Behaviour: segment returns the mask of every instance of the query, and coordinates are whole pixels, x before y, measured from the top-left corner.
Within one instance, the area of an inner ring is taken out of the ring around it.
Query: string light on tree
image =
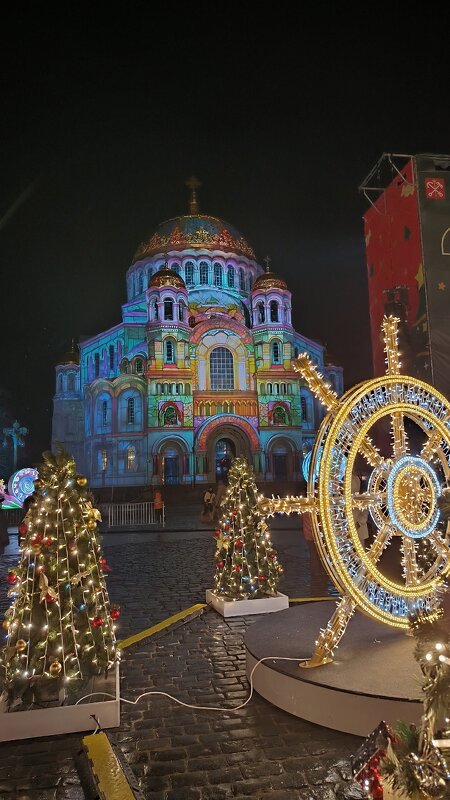
[[[92,675],[104,673],[111,669],[117,658],[115,643],[114,622],[119,614],[118,609],[111,609],[105,582],[106,562],[102,555],[97,533],[97,524],[101,517],[88,498],[85,478],[77,474],[73,457],[62,451],[56,454],[44,453],[34,494],[21,529],[22,538],[19,565],[7,575],[8,593],[12,603],[5,615],[6,644],[0,654],[0,679],[4,688],[3,698],[7,703],[32,702],[51,684],[75,688]]]
[[[259,506],[259,500],[254,475],[246,460],[241,457],[233,460],[228,476],[229,485],[222,506],[223,511],[218,530],[215,531],[216,545],[215,559],[216,565],[214,584],[214,590],[216,594],[231,600],[253,599],[277,595],[279,577],[283,571],[271,542],[269,531],[264,515]]]

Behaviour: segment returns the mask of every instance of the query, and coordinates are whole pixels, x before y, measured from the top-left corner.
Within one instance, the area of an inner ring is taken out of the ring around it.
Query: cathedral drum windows
[[[235,286],[235,276],[234,267],[230,265],[229,265],[227,269],[227,282],[228,288],[234,288]]]
[[[94,356],[94,378],[98,378],[100,374],[100,357],[98,351]]]
[[[218,262],[214,263],[214,285],[218,287],[222,287],[222,265]]]
[[[279,306],[277,301],[273,300],[272,300],[269,307],[270,311],[270,322],[279,322]]]
[[[194,264],[192,261],[188,261],[185,265],[185,279],[186,285],[192,286],[194,283]]]
[[[67,378],[67,392],[72,394],[75,390],[75,374],[73,373],[68,373]]]
[[[241,267],[239,270],[239,285],[240,291],[245,292],[246,287],[245,282],[245,276],[244,269]]]
[[[135,421],[135,398],[133,397],[129,397],[127,401],[127,424],[130,425],[134,425]]]
[[[110,371],[113,371],[115,367],[115,355],[114,346],[110,344],[109,349],[109,367]]]
[[[258,302],[256,307],[257,313],[257,324],[263,324],[265,321],[265,310],[264,305],[262,302]]]
[[[137,374],[142,375],[144,372],[144,363],[142,359],[143,358],[136,358],[134,362],[134,372]]]
[[[167,320],[171,321],[174,319],[174,315],[173,311],[174,305],[173,300],[169,298],[168,298],[164,300],[164,319]]]
[[[186,321],[186,313],[187,307],[185,301],[182,299],[179,300],[178,309],[178,315],[179,321],[184,322]]]
[[[210,354],[210,386],[212,391],[234,390],[234,363],[232,353],[226,347],[215,347]]]
[[[209,266],[207,262],[203,261],[201,261],[199,266],[200,274],[200,284],[203,285],[207,285],[209,282]]]

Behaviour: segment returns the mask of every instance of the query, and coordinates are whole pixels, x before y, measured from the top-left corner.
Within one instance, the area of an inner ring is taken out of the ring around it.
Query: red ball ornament
[[[224,562],[220,560],[215,563],[217,563],[217,567],[222,568],[224,566]]]
[[[239,549],[242,549],[244,545],[242,541],[243,540],[237,539],[235,543],[235,547]]]
[[[276,554],[274,553],[270,553],[268,557],[273,560],[274,559],[276,558]]]
[[[232,516],[237,516],[238,511],[236,510],[238,509],[233,509],[231,512]]]
[[[52,537],[48,536],[42,539],[42,543],[44,546],[48,546],[53,542]]]
[[[108,565],[107,566],[106,558],[101,558],[100,561],[100,565],[103,572],[106,573],[110,571],[110,569]]]
[[[17,582],[18,578],[17,574],[13,571],[9,571],[6,577],[6,580],[9,585],[13,585]]]
[[[28,531],[28,525],[24,523],[22,523],[18,528],[18,532],[21,537],[25,537]]]
[[[228,531],[230,529],[230,525],[227,523],[223,525],[223,529],[226,531]]]
[[[102,626],[103,624],[103,619],[100,617],[95,617],[92,621],[92,623],[93,627],[97,628]]]
[[[240,572],[242,568],[241,567],[240,565],[235,565],[233,568],[234,571],[239,572]]]
[[[47,594],[45,598],[45,599],[48,604],[51,603],[55,602],[56,597],[55,599],[52,595],[48,594]]]
[[[41,543],[44,538],[44,534],[42,533],[36,533],[33,538],[33,541],[37,542],[35,543]]]
[[[259,582],[264,582],[266,580],[265,576],[261,575],[257,577]]]
[[[219,537],[221,535],[221,531],[219,530],[215,530],[214,532],[214,536],[217,537]]]
[[[119,609],[112,609],[110,613],[110,615],[111,619],[115,620],[119,618],[120,617],[120,613]]]

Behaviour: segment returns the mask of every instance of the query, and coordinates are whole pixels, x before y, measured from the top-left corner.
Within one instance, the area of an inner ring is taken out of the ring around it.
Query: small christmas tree
[[[100,514],[92,505],[86,491],[86,478],[77,473],[74,458],[62,450],[56,455],[45,453],[27,513],[19,529],[21,540],[21,556],[17,568],[8,572],[9,595],[13,601],[4,618],[3,627],[6,631],[6,644],[0,655],[0,677],[4,690],[3,698],[9,706],[23,702],[31,703],[37,698],[61,695],[61,689],[79,688],[81,682],[92,675],[106,673],[116,661],[114,621],[119,615],[119,610],[110,606],[104,574],[108,569],[97,538],[97,522],[101,519]]]
[[[242,457],[233,460],[228,476],[229,485],[221,508],[223,513],[219,523],[220,529],[216,530],[217,546],[215,555],[216,565],[214,592],[218,595],[235,600],[252,599],[276,595],[278,586],[279,577],[283,570],[277,559],[277,555],[271,543],[269,530],[258,504],[257,488],[252,470]]]

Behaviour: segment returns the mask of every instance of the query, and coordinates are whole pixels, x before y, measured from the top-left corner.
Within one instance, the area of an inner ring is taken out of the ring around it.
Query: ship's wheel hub
[[[413,539],[424,538],[434,530],[439,517],[439,510],[437,506],[437,498],[441,492],[440,485],[435,472],[429,463],[422,458],[405,455],[394,464],[387,480],[387,504],[391,519],[401,533]]]

